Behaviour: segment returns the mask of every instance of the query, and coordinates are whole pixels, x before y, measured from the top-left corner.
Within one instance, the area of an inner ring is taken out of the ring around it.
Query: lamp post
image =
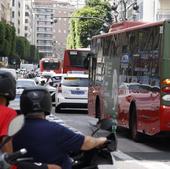
[[[129,0],[114,0],[111,9],[112,7],[113,13],[113,15],[115,19],[115,22],[118,22],[119,20],[118,18],[119,14],[122,14],[120,18],[121,21],[129,20],[127,18],[127,13],[130,9],[131,7],[134,12],[140,12],[138,11],[139,7],[137,3],[137,0],[134,0],[130,1],[130,2],[129,4]],[[135,17],[132,18],[135,20]]]

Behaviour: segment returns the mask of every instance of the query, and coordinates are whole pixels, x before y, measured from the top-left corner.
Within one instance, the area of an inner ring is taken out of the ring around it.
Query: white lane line
[[[136,164],[147,168],[148,169],[154,169],[158,168],[165,169],[170,169],[170,165],[167,165],[162,162],[153,161],[149,160],[150,161],[144,160],[137,160],[134,158],[118,150],[117,152],[113,152],[113,155],[118,158],[122,160],[123,160],[123,162],[127,163]]]

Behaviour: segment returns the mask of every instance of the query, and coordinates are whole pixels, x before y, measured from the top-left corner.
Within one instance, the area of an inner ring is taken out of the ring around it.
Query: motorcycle
[[[116,135],[113,131],[113,133],[107,135],[107,142],[103,146],[86,151],[81,151],[77,153],[71,153],[70,158],[71,156],[72,164],[72,168],[75,169],[97,169],[101,166],[99,165],[111,165],[113,166],[112,168],[114,169],[114,166],[115,160],[113,155],[112,154],[113,151],[116,151],[117,147],[117,140]],[[105,119],[103,120],[102,120],[97,124],[96,129],[92,132],[91,136],[94,136],[100,129],[105,130],[109,130],[111,129],[113,124],[111,120]]]

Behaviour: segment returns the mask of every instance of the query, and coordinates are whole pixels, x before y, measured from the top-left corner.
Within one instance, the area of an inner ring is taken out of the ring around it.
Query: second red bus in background
[[[42,58],[39,63],[40,67],[40,72],[49,71],[54,71],[56,73],[62,73],[62,61],[60,61],[56,58],[50,57],[51,58],[47,57],[49,58]]]
[[[63,73],[67,73],[69,71],[86,71],[88,70],[85,65],[85,62],[87,58],[90,51],[90,49],[88,48],[79,48],[77,49],[66,49],[64,53],[63,66]]]

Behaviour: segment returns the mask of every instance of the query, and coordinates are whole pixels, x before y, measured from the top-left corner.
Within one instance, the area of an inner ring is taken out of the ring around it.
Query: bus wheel
[[[101,120],[101,116],[100,105],[99,99],[97,99],[96,102],[95,108],[96,112],[95,117],[98,118],[99,122]]]
[[[141,141],[140,140],[140,133],[138,133],[137,128],[137,123],[136,110],[137,109],[133,108],[131,113],[130,114],[129,126],[130,130],[130,135],[133,140],[137,142]]]

